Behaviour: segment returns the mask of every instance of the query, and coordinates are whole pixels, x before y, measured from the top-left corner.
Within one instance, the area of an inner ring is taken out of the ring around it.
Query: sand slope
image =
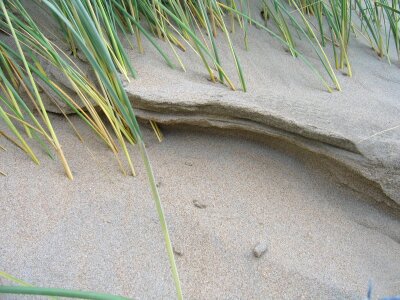
[[[213,84],[207,80],[207,73],[201,61],[193,51],[178,52],[187,69],[186,73],[181,70],[169,68],[152,46],[145,41],[145,55],[140,54],[135,50],[128,50],[133,64],[139,75],[138,79],[126,84],[126,88],[139,116],[156,120],[161,123],[180,123],[212,127],[221,127],[233,130],[240,129],[268,136],[280,136],[296,145],[326,157],[364,179],[369,186],[368,190],[349,181],[342,181],[358,191],[365,191],[368,195],[398,208],[400,203],[400,83],[399,62],[392,56],[392,66],[385,60],[380,60],[362,38],[351,39],[349,52],[354,76],[350,79],[339,71],[335,72],[344,91],[328,93],[319,80],[303,62],[290,56],[275,39],[253,26],[249,31],[249,52],[244,49],[243,34],[239,31],[231,35],[245,75],[248,92],[234,91],[221,84]],[[236,86],[240,87],[228,45],[221,34],[217,40],[223,67]],[[324,74],[311,47],[303,41],[298,41],[299,50]],[[51,77],[67,90],[72,89],[57,72],[52,73],[52,68],[48,68]],[[44,11],[36,10],[35,17],[43,24],[50,22]],[[158,41],[173,61],[173,54],[168,44]],[[258,18],[258,1],[252,1],[253,17]],[[90,70],[77,58],[79,65],[90,78]],[[58,109],[49,102],[48,109],[53,111]],[[330,52],[330,46],[324,50]]]
[[[400,294],[400,212],[376,202],[399,203],[400,187],[399,129],[363,141],[379,131],[399,125],[400,97],[398,66],[379,61],[365,44],[356,41],[352,44],[354,79],[339,75],[343,91],[329,94],[301,62],[292,58],[272,39],[253,28],[250,32],[250,53],[243,49],[240,34],[235,35],[236,49],[243,65],[249,89],[247,93],[229,91],[224,85],[208,83],[204,69],[191,52],[182,55],[188,72],[169,69],[147,44],[145,55],[129,52],[140,77],[126,86],[139,116],[168,124],[187,124],[231,129],[230,133],[165,127],[166,140],[159,145],[147,129],[145,135],[157,178],[177,256],[184,294],[187,299],[281,299],[286,298],[323,299],[359,299],[365,296],[369,279],[373,282],[375,297]],[[9,151],[0,153],[0,170],[8,175],[0,178],[0,269],[36,285],[94,290],[119,294],[140,299],[174,299],[174,292],[160,228],[137,151],[132,150],[140,174],[135,178],[122,176],[110,151],[73,115],[73,120],[85,138],[85,144],[81,144],[60,116],[51,116],[75,176],[73,183],[66,179],[59,164],[42,154],[43,165],[37,167],[20,151],[1,138],[0,142]],[[268,251],[260,258],[253,257],[254,246],[260,241],[268,243]],[[223,60],[229,74],[235,73],[226,55]],[[355,193],[341,183],[348,185],[364,194]],[[229,53],[219,38],[222,53]],[[365,181],[355,185],[356,177],[363,177]],[[263,141],[253,140],[254,133]],[[8,296],[4,299],[21,299]],[[339,171],[334,165],[342,165]]]
[[[293,298],[316,299],[359,299],[365,295],[369,278],[374,282],[374,296],[399,294],[400,266],[400,216],[387,208],[360,196],[333,181],[327,173],[319,168],[315,156],[287,147],[279,140],[256,141],[245,137],[189,129],[163,128],[167,139],[161,144],[145,129],[145,135],[157,178],[175,248],[181,255],[176,257],[186,299],[272,299]],[[174,293],[160,228],[137,151],[132,151],[140,174],[135,178],[122,176],[111,154],[76,117],[71,117],[85,139],[83,146],[60,117],[52,117],[75,176],[73,183],[67,180],[60,165],[42,154],[43,165],[37,167],[19,150],[4,140],[0,141],[9,151],[0,153],[0,167],[9,176],[0,178],[0,241],[0,269],[37,285],[95,290],[120,294],[138,299],[173,299]],[[260,258],[254,258],[252,250],[259,241],[268,242],[268,252]],[[194,200],[207,207],[200,209],[193,204]],[[20,299],[12,296],[3,299]]]
[[[259,36],[259,31],[254,28],[250,32],[250,51],[246,52],[241,47],[240,35],[235,36],[239,56],[244,67],[248,86],[248,93],[230,91],[227,87],[207,81],[203,66],[190,52],[183,55],[188,67],[188,73],[170,69],[162,63],[151,48],[142,56],[132,53],[132,60],[139,73],[139,79],[131,82],[126,88],[137,109],[137,114],[165,123],[183,123],[230,128],[241,128],[271,136],[282,136],[301,146],[318,153],[323,153],[368,179],[382,194],[400,204],[400,132],[398,128],[370,138],[369,137],[381,131],[400,125],[400,77],[399,68],[384,61],[379,61],[365,44],[356,42],[352,43],[354,78],[338,75],[344,91],[331,93],[324,91],[322,86],[301,61],[294,59],[266,36]],[[227,67],[231,75],[236,72],[228,62]],[[226,53],[225,44],[221,43],[222,53]]]

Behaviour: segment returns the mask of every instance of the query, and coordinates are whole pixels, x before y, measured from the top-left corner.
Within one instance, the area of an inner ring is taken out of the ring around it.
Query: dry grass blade
[[[15,31],[7,10],[5,6],[3,1],[1,1],[0,4],[2,10],[8,24],[10,30],[15,42],[20,58],[21,59],[27,74],[37,102],[43,115],[45,123],[49,131],[56,150],[59,156],[64,167],[64,169],[68,178],[73,179],[73,176],[65,157],[60,144],[52,126],[45,107],[43,103],[42,99],[39,93],[38,88],[32,74],[31,70],[28,65],[25,55]],[[4,111],[2,114],[4,118]],[[9,124],[11,122],[6,122]],[[14,129],[14,133],[16,132]]]

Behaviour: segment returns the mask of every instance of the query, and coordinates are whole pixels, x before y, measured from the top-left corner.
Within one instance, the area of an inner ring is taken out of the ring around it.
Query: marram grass
[[[400,54],[399,23],[399,2],[395,0],[391,2],[364,1],[332,0],[317,1],[311,0],[259,0],[259,8],[265,20],[264,24],[252,16],[249,1],[182,1],[86,0],[81,2],[99,37],[99,42],[104,45],[117,72],[128,81],[137,75],[133,65],[129,60],[122,44],[122,39],[129,39],[129,34],[135,35],[139,51],[143,51],[142,37],[148,39],[169,66],[176,67],[171,57],[158,44],[157,38],[168,42],[179,66],[185,69],[176,49],[195,51],[213,81],[225,82],[230,89],[236,89],[230,74],[225,71],[220,58],[221,54],[216,44],[216,38],[226,38],[242,89],[247,91],[245,75],[231,38],[236,23],[246,33],[251,25],[262,28],[286,47],[294,57],[300,58],[321,81],[328,91],[341,88],[334,69],[346,69],[348,75],[352,76],[351,59],[348,54],[348,45],[356,32],[367,38],[379,56],[386,56],[391,43]],[[34,139],[51,157],[53,149],[58,156],[68,177],[72,178],[72,173],[46,111],[40,91],[45,86],[57,95],[57,100],[63,102],[79,115],[112,150],[124,174],[135,174],[134,162],[129,157],[127,144],[135,144],[135,137],[128,127],[122,110],[109,99],[111,95],[106,91],[98,75],[94,83],[85,77],[75,65],[73,58],[53,43],[25,9],[21,0],[2,0],[3,6],[0,17],[0,29],[13,37],[15,47],[11,48],[0,39],[1,91],[0,95],[3,105],[1,117],[14,136],[14,140],[37,164],[39,160],[24,135]],[[53,15],[73,56],[84,52],[79,46],[77,39],[65,22],[70,22],[83,41],[90,41],[90,36],[76,19],[78,13],[72,1],[58,0],[44,1],[33,0],[39,9],[49,10],[51,4],[60,12]],[[76,91],[78,98],[70,96],[44,72],[43,63],[51,64],[63,74]],[[308,45],[320,62],[319,66],[312,63],[296,48],[300,38]],[[128,173],[117,155],[122,150],[129,165]],[[40,115],[36,115],[23,103],[28,99],[32,103]],[[333,57],[329,57],[324,48],[330,45],[333,50]],[[87,50],[92,51],[97,45],[92,42]],[[105,120],[101,118],[97,108],[105,115]],[[390,28],[383,30],[383,24],[388,24]],[[106,122],[111,126],[111,132],[107,129]],[[157,136],[160,140],[160,132],[156,130]],[[101,57],[95,57],[101,63]],[[156,128],[155,122],[151,127]]]
[[[239,89],[247,91],[246,77],[231,37],[236,31],[242,31],[244,47],[251,51],[249,44],[249,30],[254,26],[261,29],[284,46],[292,56],[301,59],[329,91],[341,89],[335,70],[340,70],[352,77],[352,67],[349,46],[356,37],[365,38],[379,57],[385,57],[390,62],[389,49],[394,47],[400,60],[400,2],[396,0],[252,0],[190,0],[186,1],[170,0],[31,0],[31,5],[51,15],[68,50],[60,47],[36,21],[26,9],[26,0],[0,0],[0,31],[9,36],[10,44],[0,37],[0,118],[7,128],[7,132],[0,131],[0,135],[13,143],[28,155],[36,165],[40,163],[32,144],[38,145],[42,151],[52,158],[58,157],[68,178],[72,179],[73,175],[46,109],[42,91],[50,91],[54,102],[68,120],[58,103],[62,103],[75,112],[112,151],[123,174],[135,175],[136,171],[128,150],[129,144],[136,144],[143,160],[164,236],[178,300],[183,297],[168,230],[153,173],[140,129],[133,109],[120,79],[130,80],[138,75],[123,46],[125,40],[142,54],[145,50],[142,39],[147,39],[170,67],[187,70],[179,55],[179,51],[194,51],[212,81],[222,83],[233,90]],[[228,74],[220,58],[224,55],[218,47],[217,39],[224,39],[229,46],[230,56],[237,74]],[[48,65],[61,74],[74,91],[73,96],[49,75],[45,69]],[[56,293],[62,290],[3,287],[0,291],[31,293]],[[91,67],[94,77],[88,79],[75,62],[83,57]],[[311,63],[298,47],[301,42],[319,59],[317,64]],[[155,122],[149,121],[158,139],[162,140],[162,134]],[[126,170],[118,154],[122,150],[130,170]],[[171,46],[168,53],[160,44],[161,39]],[[234,75],[241,86],[235,86]],[[331,55],[325,50],[331,46]],[[70,121],[79,138],[79,133]],[[7,175],[1,170],[0,175]]]
[[[99,300],[129,300],[129,298],[109,294],[99,293],[87,291],[83,291],[63,289],[53,288],[44,288],[24,286],[0,286],[0,294],[8,294],[29,295],[48,296],[56,299],[58,299],[54,297],[76,298],[80,299]]]

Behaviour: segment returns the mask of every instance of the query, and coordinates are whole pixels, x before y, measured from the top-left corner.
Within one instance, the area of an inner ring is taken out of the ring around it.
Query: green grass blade
[[[0,286],[0,294],[10,294],[29,295],[52,296],[59,297],[74,298],[94,300],[129,300],[129,298],[107,294],[98,293],[85,291],[71,290],[55,288],[42,288],[38,287],[16,286]]]

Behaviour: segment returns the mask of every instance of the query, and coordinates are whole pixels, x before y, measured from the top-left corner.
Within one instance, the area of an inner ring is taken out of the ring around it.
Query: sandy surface
[[[336,183],[320,168],[315,156],[300,152],[272,139],[261,141],[231,134],[173,127],[163,129],[167,139],[159,144],[146,128],[145,133],[175,249],[182,254],[176,258],[186,299],[280,299],[287,298],[322,299],[360,299],[366,295],[368,280],[373,280],[375,296],[400,294],[400,216]],[[76,117],[72,117],[86,141],[82,145],[61,118],[53,116],[54,124],[75,175],[73,183],[67,180],[60,165],[42,154],[42,166],[36,166],[20,151],[1,138],[0,143],[8,149],[0,154],[0,169],[9,176],[0,178],[0,269],[39,286],[62,287],[114,293],[139,299],[173,299],[174,293],[160,227],[137,151],[131,151],[140,172],[136,178],[124,177],[119,171],[110,151],[89,132]],[[266,241],[269,249],[261,258],[255,258],[252,252],[255,244]],[[207,207],[198,209],[193,200]],[[21,299],[14,297],[1,297],[5,299]]]
[[[224,68],[240,91],[230,91],[228,87],[207,80],[208,75],[203,64],[193,51],[178,52],[188,71],[169,68],[152,46],[146,43],[144,56],[135,50],[129,51],[132,63],[138,72],[138,79],[131,82],[126,89],[138,107],[161,114],[156,120],[162,121],[164,116],[173,115],[176,123],[190,123],[189,116],[205,120],[215,117],[254,121],[262,125],[266,124],[277,129],[315,140],[321,140],[337,147],[330,137],[337,136],[353,143],[365,161],[354,164],[367,165],[367,170],[362,171],[365,177],[381,186],[382,192],[400,205],[400,65],[396,57],[392,56],[392,64],[376,55],[362,38],[352,39],[350,44],[349,53],[354,76],[350,78],[339,71],[335,71],[342,88],[341,92],[328,93],[320,82],[303,62],[284,51],[283,47],[265,32],[253,27],[249,31],[249,51],[244,50],[243,34],[239,31],[232,36],[237,54],[242,65],[248,89],[247,93],[242,93],[228,46],[221,33],[217,40]],[[324,74],[312,49],[305,41],[299,41],[298,45],[305,55]],[[173,59],[173,55],[167,44],[160,43]],[[256,13],[258,1],[251,1],[254,5],[252,11]],[[326,47],[325,52],[331,53],[330,47]],[[384,130],[383,134],[374,135]]]
[[[248,92],[231,91],[226,86],[208,81],[205,67],[193,51],[177,51],[186,67],[187,71],[169,68],[154,48],[144,38],[145,54],[139,54],[137,49],[129,49],[129,56],[140,77],[127,85],[126,89],[139,115],[167,123],[181,123],[235,129],[243,126],[250,131],[263,131],[264,135],[283,136],[299,145],[298,140],[306,141],[306,148],[329,157],[368,180],[374,191],[366,192],[378,201],[384,201],[393,206],[400,207],[400,84],[399,61],[392,55],[392,64],[378,58],[362,38],[351,38],[349,53],[354,76],[350,78],[339,71],[335,72],[344,91],[328,93],[319,80],[301,60],[295,59],[275,40],[265,32],[251,26],[249,33],[249,51],[244,50],[243,33],[239,30],[232,36],[246,79]],[[220,33],[217,42],[223,67],[239,88],[238,80],[228,45]],[[304,41],[298,41],[298,47],[319,70],[324,73],[311,47]],[[52,31],[57,26],[48,26],[48,15],[35,7],[35,17],[46,29]],[[260,0],[251,1],[253,17],[259,20]],[[167,43],[158,41],[176,64],[172,51]],[[59,74],[52,74],[62,86],[63,81]],[[332,49],[328,46],[325,50],[329,55]],[[380,135],[373,135],[391,128]],[[357,188],[349,181],[350,187]]]
[[[400,294],[400,214],[342,186],[322,169],[318,157],[270,138],[256,140],[233,133],[223,133],[184,128],[170,127],[163,129],[167,139],[160,145],[146,128],[145,133],[175,249],[184,292],[187,299],[287,299],[293,298],[316,299],[358,299],[365,297],[369,279],[373,282],[375,297]],[[53,115],[55,127],[75,175],[73,183],[67,180],[59,163],[51,161],[45,154],[41,154],[42,166],[36,166],[19,150],[0,137],[0,144],[7,148],[7,152],[0,151],[0,170],[8,175],[0,178],[0,269],[38,286],[60,287],[108,292],[141,299],[174,299],[174,292],[161,231],[138,153],[132,149],[139,175],[135,178],[122,176],[111,153],[76,117],[72,117],[86,141],[82,145],[62,118]],[[382,166],[376,175],[395,195],[400,183],[399,130],[393,130],[366,142],[360,142],[376,132],[399,125],[400,97],[398,65],[379,61],[363,42],[353,41],[350,52],[355,77],[349,78],[337,72],[344,91],[329,94],[301,62],[292,58],[266,34],[261,35],[255,27],[249,31],[250,52],[244,51],[240,33],[235,35],[236,49],[245,70],[249,93],[231,92],[224,85],[208,83],[202,63],[191,52],[181,55],[189,71],[170,70],[147,44],[145,56],[131,50],[130,55],[140,77],[127,87],[128,91],[146,99],[177,107],[182,104],[210,106],[215,103],[253,110],[291,121],[301,134],[304,128],[336,134],[355,142],[362,155]],[[260,242],[268,244],[268,251],[258,259],[253,256],[253,249]],[[233,65],[228,62],[229,56],[221,57],[229,74],[234,74]],[[219,39],[221,53],[227,53],[226,45]],[[309,50],[303,47],[311,60],[316,61]],[[16,297],[0,297],[6,299],[21,299]],[[0,284],[10,284],[3,279]]]

